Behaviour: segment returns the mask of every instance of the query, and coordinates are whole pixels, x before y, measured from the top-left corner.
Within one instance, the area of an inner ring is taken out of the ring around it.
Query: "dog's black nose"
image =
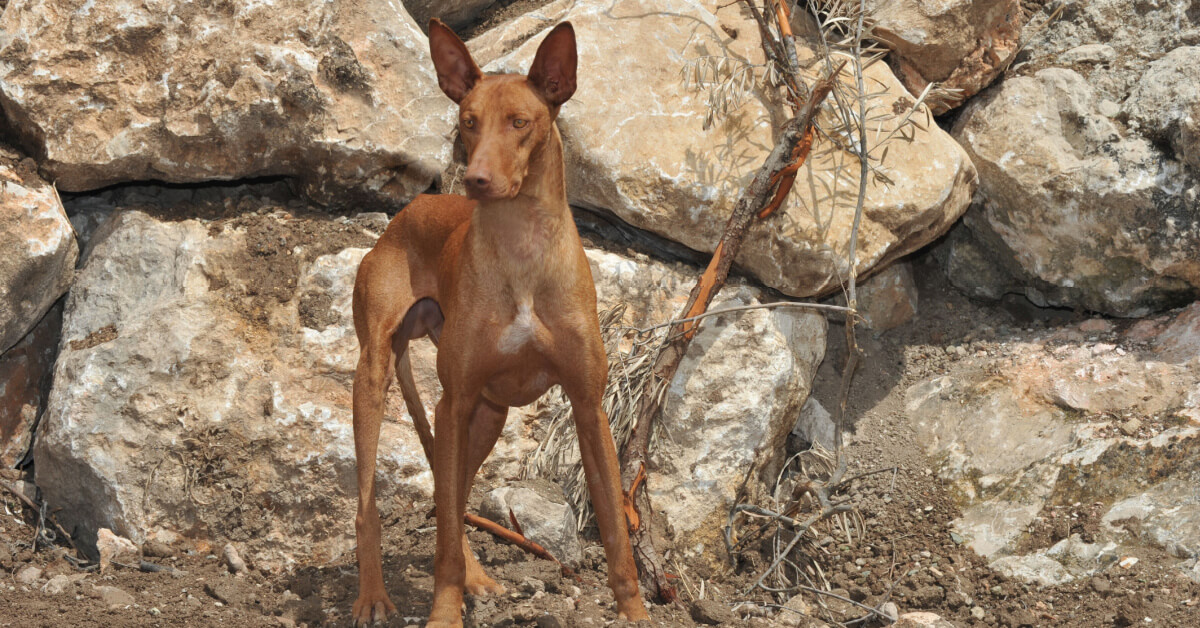
[[[468,172],[465,178],[465,185],[474,192],[482,192],[487,190],[491,182],[490,174],[485,172]]]

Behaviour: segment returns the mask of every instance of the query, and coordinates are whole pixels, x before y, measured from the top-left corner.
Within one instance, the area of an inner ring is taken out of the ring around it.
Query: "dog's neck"
[[[489,248],[506,251],[525,259],[539,254],[565,234],[564,228],[568,226],[573,233],[574,224],[566,198],[562,143],[556,124],[552,127],[540,149],[531,154],[527,171],[518,194],[511,199],[479,200],[472,217],[472,235]]]

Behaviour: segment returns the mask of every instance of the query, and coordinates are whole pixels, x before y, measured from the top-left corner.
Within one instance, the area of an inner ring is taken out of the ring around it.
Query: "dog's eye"
[[[527,125],[528,121],[524,119],[514,119],[512,124],[516,128],[523,128]]]
[[[469,118],[462,121],[462,125],[466,128],[473,129],[475,125],[475,120]]]

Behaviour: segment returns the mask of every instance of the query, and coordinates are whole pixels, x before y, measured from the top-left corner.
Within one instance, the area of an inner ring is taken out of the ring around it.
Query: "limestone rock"
[[[27,335],[7,351],[0,355],[0,418],[0,468],[14,468],[25,456],[31,443],[35,424],[44,408],[50,389],[62,320],[62,306],[56,304]]]
[[[289,0],[224,4],[217,10],[207,4],[174,0],[136,5],[85,0],[13,0],[0,21],[0,102],[22,141],[36,155],[44,173],[65,191],[83,191],[127,181],[193,182],[283,175],[300,179],[313,197],[338,205],[401,204],[427,188],[450,158],[451,103],[438,91],[425,37],[399,3],[382,0],[341,0],[317,3]]]
[[[760,481],[775,474],[783,461],[785,441],[810,390],[813,375],[825,352],[825,321],[819,314],[792,309],[775,309],[726,314],[705,319],[667,391],[661,421],[671,438],[660,440],[652,452],[655,473],[649,476],[646,485],[655,508],[663,510],[674,531],[676,546],[685,553],[715,560],[715,548],[721,547],[720,530],[744,477]],[[602,311],[620,303],[627,305],[621,326],[647,328],[673,318],[685,303],[699,271],[694,269],[610,253],[588,250]],[[557,443],[550,448],[564,453],[546,466],[534,465],[535,471],[562,483],[579,511],[588,511],[582,488],[562,470],[579,459],[571,428],[565,444]],[[761,302],[763,291],[733,281],[716,296],[709,311]],[[548,412],[566,399],[550,396]],[[610,365],[620,358],[610,352]],[[747,485],[754,490],[760,486],[753,481]]]
[[[1101,0],[1074,4],[1028,46],[1027,59],[1012,76],[978,96],[963,111],[952,131],[970,154],[980,174],[980,197],[950,237],[947,271],[954,284],[976,296],[994,298],[1010,292],[1023,294],[1036,304],[1080,308],[1118,316],[1135,317],[1183,305],[1200,296],[1200,264],[1193,252],[1200,249],[1200,171],[1194,162],[1194,114],[1200,94],[1195,87],[1195,44],[1200,41],[1197,15],[1180,4],[1166,4],[1154,11],[1138,11],[1133,0]],[[1113,62],[1097,62],[1095,55],[1079,55],[1079,47],[1100,40],[1116,50]]]
[[[569,199],[575,205],[612,212],[626,222],[701,251],[713,251],[737,197],[774,145],[772,127],[786,115],[778,106],[753,95],[730,118],[705,130],[706,95],[681,84],[679,77],[686,64],[706,55],[728,54],[755,62],[761,57],[754,22],[731,7],[715,16],[697,3],[688,1],[604,3],[557,1],[528,16],[488,32],[469,44],[487,71],[524,71],[531,62],[541,31],[564,18],[573,21],[579,44],[579,87],[573,99],[564,105],[558,122],[565,142]],[[819,144],[801,173],[786,206],[773,217],[751,228],[737,261],[741,267],[767,285],[797,297],[831,293],[846,275],[845,260],[858,177],[857,160],[839,148]],[[975,169],[955,142],[932,123],[916,131],[912,142],[892,141],[880,172],[892,182],[889,186],[874,178],[869,184],[858,252],[859,273],[887,263],[937,238],[965,210],[974,188]],[[911,108],[912,98],[883,63],[869,67],[867,80],[887,93],[872,103],[883,111],[898,112],[879,129],[885,137]],[[724,33],[724,25],[746,34],[735,40]],[[802,62],[810,61],[815,53],[801,46]]]
[[[38,176],[30,161],[15,163],[18,155],[0,148],[0,354],[4,353],[30,331],[69,286],[78,254],[78,248],[72,227],[55,190]]]
[[[34,565],[28,565],[17,572],[16,577],[17,582],[27,586],[32,586],[41,578],[43,571],[42,569]]]
[[[810,445],[819,445],[831,451],[835,450],[836,444],[836,427],[829,412],[814,397],[809,397],[805,402],[800,411],[799,416],[792,430],[792,434]]]
[[[868,0],[867,9],[874,26],[872,34],[892,51],[890,60],[899,77],[912,94],[920,94],[928,83],[937,82],[942,88],[962,90],[958,97],[934,105],[934,114],[940,114],[958,105],[990,84],[1011,63],[1019,49],[1021,32],[1025,19],[1020,0],[955,0],[932,2],[928,0]]]
[[[281,211],[213,222],[157,219],[143,212],[119,209],[94,234],[88,257],[66,302],[62,347],[48,409],[40,425],[35,450],[37,482],[68,528],[78,525],[85,536],[103,526],[138,543],[150,539],[186,547],[216,539],[235,541],[253,549],[261,567],[282,568],[293,561],[335,558],[352,546],[355,484],[351,416],[351,380],[358,351],[350,315],[350,295],[356,264],[377,237],[349,219],[295,218]],[[396,394],[382,429],[379,454],[381,507],[385,512],[432,488],[421,447]]]
[[[745,477],[753,480],[746,486],[752,491],[773,480],[784,458],[786,438],[811,389],[812,379],[824,355],[826,322],[819,314],[789,310],[759,310],[710,318],[693,341],[667,391],[661,420],[670,437],[659,441],[651,455],[656,472],[648,476],[647,485],[652,504],[665,515],[674,530],[677,552],[715,562],[723,545],[720,532]],[[719,293],[711,309],[755,303],[763,295],[755,288],[731,286]]]
[[[962,506],[962,516],[953,523],[975,551],[1012,576],[1050,585],[1086,576],[1109,565],[1125,544],[1147,543],[1160,547],[1192,547],[1200,542],[1200,510],[1186,497],[1197,481],[1200,423],[1189,418],[1200,403],[1200,354],[1178,355],[1160,348],[1179,336],[1187,343],[1200,335],[1189,328],[1200,309],[1199,303],[1183,311],[1124,329],[1090,333],[1074,327],[1003,345],[1001,349],[954,361],[949,373],[914,385],[906,393],[906,411],[925,450]],[[1110,504],[1097,513],[1106,524],[1094,540],[1064,539],[1050,547],[1017,554],[1018,540],[1047,515],[1046,509],[1067,504]],[[1141,428],[1129,436],[1119,428],[1127,419],[1112,417],[1140,417]],[[1112,522],[1139,519],[1141,526],[1119,527]],[[1093,330],[1099,328],[1090,321],[1081,325]]]
[[[480,515],[511,528],[510,515],[516,519],[526,538],[543,546],[561,562],[569,566],[577,567],[582,557],[582,548],[576,528],[575,514],[558,485],[546,480],[527,480],[494,489],[485,495],[480,510]]]
[[[1174,149],[1174,158],[1189,165],[1195,171],[1200,171],[1200,46],[1184,46],[1171,51],[1151,64],[1146,72],[1135,86],[1123,106],[1125,112],[1140,125],[1140,130],[1149,137],[1169,145]]]
[[[96,545],[100,559],[100,572],[103,573],[111,564],[113,560],[121,559],[127,555],[137,556],[139,552],[138,548],[133,542],[126,538],[115,534],[107,528],[100,528],[97,533]]]

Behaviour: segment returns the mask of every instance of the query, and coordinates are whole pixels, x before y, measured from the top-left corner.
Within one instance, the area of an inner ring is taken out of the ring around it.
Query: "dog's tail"
[[[432,465],[433,455],[433,437],[431,427],[414,381],[409,354],[406,348],[398,356],[396,363],[396,372],[406,406],[412,418],[427,459]]]

